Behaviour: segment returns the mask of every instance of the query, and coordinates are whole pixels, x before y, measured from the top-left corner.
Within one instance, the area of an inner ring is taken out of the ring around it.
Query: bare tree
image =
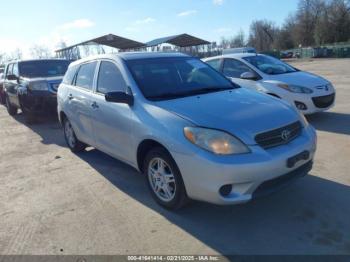
[[[294,32],[296,27],[295,16],[294,14],[288,16],[278,32],[275,38],[274,45],[274,47],[280,50],[283,50],[290,49],[296,46],[295,40],[293,36],[294,36]]]
[[[249,45],[253,46],[254,47],[259,51],[264,51],[273,49],[274,47],[275,40],[279,32],[279,28],[275,26],[274,22],[266,20],[256,20],[251,24],[250,28],[249,41]]]
[[[31,55],[33,58],[42,59],[46,58],[50,58],[52,57],[52,53],[48,47],[41,45],[34,45],[30,50]]]
[[[260,20],[252,22],[250,29],[249,39],[249,43],[260,51],[265,50],[270,50],[274,48],[281,49],[288,49],[300,46],[308,47],[306,46],[322,45],[328,43],[345,42],[350,40],[350,0],[299,0],[298,8],[295,13],[286,18],[285,23],[280,27],[275,26],[273,22],[265,20]]]
[[[65,41],[61,40],[56,46],[57,49],[63,49],[67,47],[67,45]]]
[[[246,45],[246,40],[244,31],[241,29],[231,40],[231,47],[242,47]]]
[[[333,0],[329,5],[327,9],[328,9],[328,27],[333,34],[333,36],[329,40],[333,42],[341,42],[350,40],[350,1],[338,0]]]
[[[6,57],[5,53],[0,53],[0,65],[4,64],[5,60],[6,62]]]
[[[22,50],[18,48],[14,50],[7,58],[7,60],[18,60],[22,59],[23,55]]]
[[[243,30],[240,30],[237,34],[230,38],[228,38],[222,37],[220,43],[220,47],[225,49],[229,48],[233,48],[242,47],[246,45],[246,40],[245,35]]]

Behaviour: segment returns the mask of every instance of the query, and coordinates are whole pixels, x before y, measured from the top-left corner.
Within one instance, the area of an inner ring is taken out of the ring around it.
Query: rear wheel
[[[5,99],[5,95],[0,91],[0,104],[4,104],[3,105],[6,103]]]
[[[83,151],[86,147],[86,145],[77,139],[76,135],[70,122],[66,117],[63,122],[64,132],[65,139],[67,144],[71,151],[75,153]]]
[[[143,169],[146,176],[148,185],[151,191],[151,193],[156,202],[166,208],[175,210],[185,206],[188,201],[188,199],[185,188],[182,178],[181,174],[175,162],[171,156],[164,148],[159,147],[150,150],[147,155],[144,162],[144,167]]]
[[[18,112],[18,108],[14,106],[10,103],[9,98],[8,96],[5,96],[5,100],[7,111],[9,114],[10,115],[12,116],[17,114]]]

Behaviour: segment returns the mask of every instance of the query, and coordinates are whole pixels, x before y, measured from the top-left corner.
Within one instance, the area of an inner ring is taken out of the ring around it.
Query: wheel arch
[[[138,145],[136,158],[137,162],[137,166],[139,170],[139,171],[143,172],[143,163],[147,153],[148,152],[152,149],[158,147],[160,147],[166,150],[172,158],[171,154],[168,149],[164,145],[157,141],[153,139],[145,139]]]
[[[62,126],[63,124],[63,120],[67,118],[67,116],[64,111],[60,111],[58,114],[59,118],[59,122],[60,122]]]

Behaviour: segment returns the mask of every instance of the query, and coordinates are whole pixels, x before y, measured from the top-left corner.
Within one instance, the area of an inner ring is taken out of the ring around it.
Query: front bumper
[[[310,169],[304,166],[308,163],[312,163],[316,149],[316,131],[310,126],[303,129],[302,134],[288,144],[265,150],[258,146],[249,146],[252,152],[248,154],[232,156],[219,156],[198,150],[195,154],[187,154],[172,152],[174,158],[180,169],[185,185],[188,196],[193,199],[223,205],[238,204],[247,202],[258,195],[266,181],[273,181],[277,178],[281,178],[286,175],[294,174],[294,178],[305,175]],[[287,161],[289,158],[299,154],[304,151],[309,151],[310,155],[308,159],[297,162],[293,168],[287,168]],[[232,185],[232,189],[230,193],[224,196],[220,192],[220,188],[226,185]],[[268,193],[277,189],[285,183],[274,183],[278,186],[268,186]],[[283,182],[292,181],[295,179],[287,179]]]
[[[21,103],[26,109],[27,110],[36,114],[42,114],[53,113],[57,112],[57,96],[55,93],[47,92],[41,92],[37,91],[39,92],[34,92],[28,93],[22,96],[21,97]]]
[[[289,96],[283,97],[282,98],[287,101],[294,106],[296,106],[296,103],[301,103],[305,105],[307,109],[306,110],[302,110],[298,109],[305,115],[310,114],[326,111],[333,107],[335,103],[335,97],[336,95],[334,91],[333,92],[321,93],[316,93],[311,95],[299,94],[289,94]]]
[[[266,181],[259,186],[254,192],[253,194],[253,198],[257,198],[265,196],[288,185],[293,182],[299,178],[306,176],[311,170],[313,165],[313,161],[311,159],[310,161],[296,169],[286,174],[276,178]]]

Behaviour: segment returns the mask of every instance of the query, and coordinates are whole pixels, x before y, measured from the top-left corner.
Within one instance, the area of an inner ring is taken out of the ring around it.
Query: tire
[[[72,152],[77,153],[82,151],[85,150],[86,146],[85,144],[78,140],[72,127],[70,121],[66,118],[64,118],[63,123],[64,134],[65,140],[68,146]]]
[[[5,96],[5,99],[7,111],[9,114],[9,115],[13,116],[17,114],[18,112],[18,108],[12,105],[11,104],[9,100],[8,96]]]
[[[0,92],[0,104],[5,105],[6,104],[6,100],[4,94]]]
[[[156,147],[158,148],[151,149],[147,154],[144,161],[143,167],[143,171],[145,175],[147,182],[148,186],[153,197],[157,203],[164,207],[168,209],[175,210],[179,209],[183,207],[188,203],[188,199],[182,177],[180,172],[175,162],[171,156],[168,151],[161,147]]]

